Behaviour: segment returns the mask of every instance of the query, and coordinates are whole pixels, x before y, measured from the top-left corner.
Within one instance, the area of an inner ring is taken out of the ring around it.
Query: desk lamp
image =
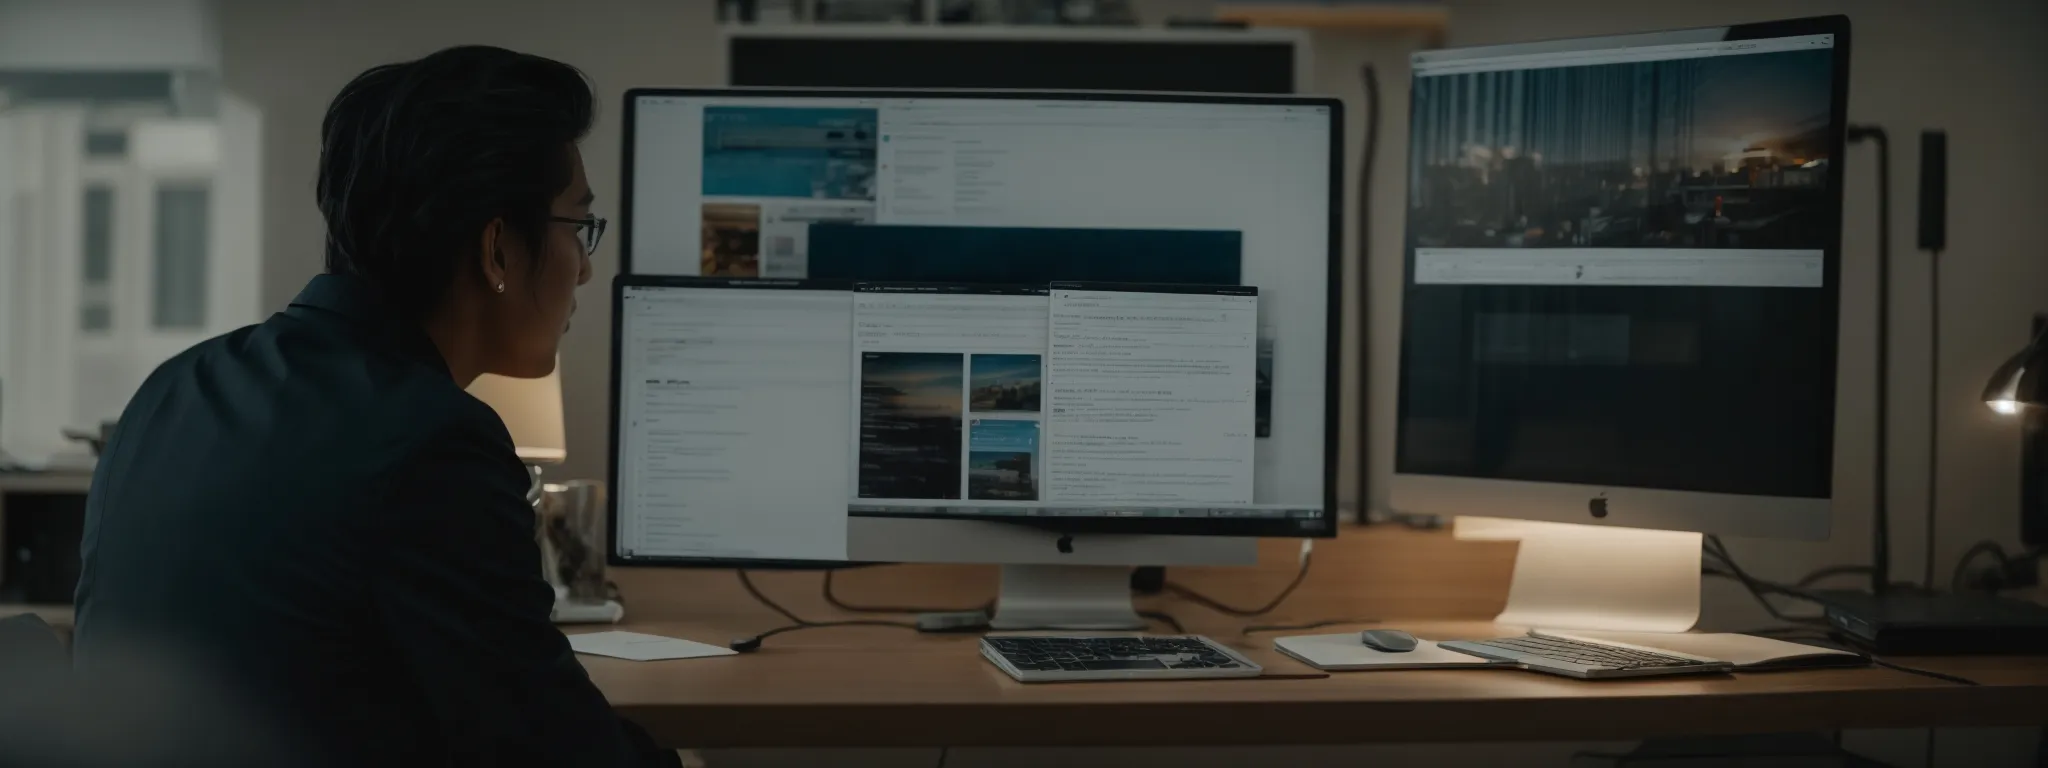
[[[564,487],[542,483],[542,466],[565,462],[567,458],[559,369],[537,379],[520,379],[488,374],[479,377],[467,391],[490,406],[500,415],[512,439],[517,455],[528,467],[530,482],[527,497],[543,527],[550,515],[563,514],[562,510],[549,508],[573,503],[583,495],[567,493]],[[544,576],[555,589],[556,599],[553,615],[557,622],[618,621],[623,609],[614,601],[593,602],[572,599],[562,577],[552,568],[551,543],[537,532],[537,539],[544,552],[542,567]],[[562,497],[552,505],[549,496]]]
[[[2001,414],[2016,415],[2024,408],[2030,406],[2048,406],[2048,391],[2044,391],[2042,372],[2048,365],[2048,325],[2044,325],[2029,344],[1999,367],[1986,384],[1984,399],[1988,407]]]

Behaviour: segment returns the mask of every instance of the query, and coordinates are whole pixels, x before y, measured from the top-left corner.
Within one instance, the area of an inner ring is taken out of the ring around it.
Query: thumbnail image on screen
[[[951,353],[871,352],[862,354],[860,376],[858,493],[861,498],[908,499],[960,499],[964,355]]]
[[[1036,501],[1040,499],[1038,480],[1039,423],[1034,421],[986,419],[974,419],[969,428],[968,498],[972,500],[1007,501]]]
[[[1417,247],[1610,247],[1823,249],[1839,226],[1826,216],[1832,50],[1823,49],[1417,77],[1415,84],[1409,229]]]
[[[1013,354],[978,354],[972,356],[969,399],[970,410],[977,413],[992,412],[1035,413],[1041,411],[1041,356]]]
[[[760,275],[761,205],[707,202],[702,209],[702,251],[700,267],[703,276],[735,277],[755,277]]]
[[[876,134],[877,114],[873,109],[712,106],[704,109],[703,196],[708,197],[758,197],[872,201],[875,196]]]

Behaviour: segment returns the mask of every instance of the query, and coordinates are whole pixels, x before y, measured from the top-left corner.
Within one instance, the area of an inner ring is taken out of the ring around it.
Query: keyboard
[[[1730,662],[1622,646],[1563,639],[1532,634],[1526,636],[1477,641],[1446,641],[1438,644],[1442,648],[1482,658],[1515,663],[1528,670],[1584,679],[1594,679],[1731,672],[1734,666]]]
[[[1071,636],[1009,635],[984,637],[980,643],[982,656],[1019,682],[1051,682],[1239,678],[1260,676],[1263,668],[1233,650],[1202,636]]]

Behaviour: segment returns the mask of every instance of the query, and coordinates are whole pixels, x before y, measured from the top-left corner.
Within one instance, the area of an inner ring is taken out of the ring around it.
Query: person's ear
[[[485,288],[495,293],[503,293],[506,289],[507,261],[504,250],[507,240],[504,236],[505,225],[503,219],[495,218],[486,224],[481,236],[479,252],[479,270],[485,281]]]

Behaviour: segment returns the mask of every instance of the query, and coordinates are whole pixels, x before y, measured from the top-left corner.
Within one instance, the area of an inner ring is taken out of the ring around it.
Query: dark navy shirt
[[[554,594],[541,575],[526,473],[496,412],[457,386],[432,342],[417,327],[397,320],[366,284],[350,276],[316,277],[285,310],[263,322],[202,343],[157,368],[128,405],[98,466],[87,506],[73,663],[80,675],[150,659],[208,687],[240,731],[218,737],[261,739],[289,750],[296,765],[673,765],[675,755],[655,748],[639,728],[615,715],[549,619]]]

